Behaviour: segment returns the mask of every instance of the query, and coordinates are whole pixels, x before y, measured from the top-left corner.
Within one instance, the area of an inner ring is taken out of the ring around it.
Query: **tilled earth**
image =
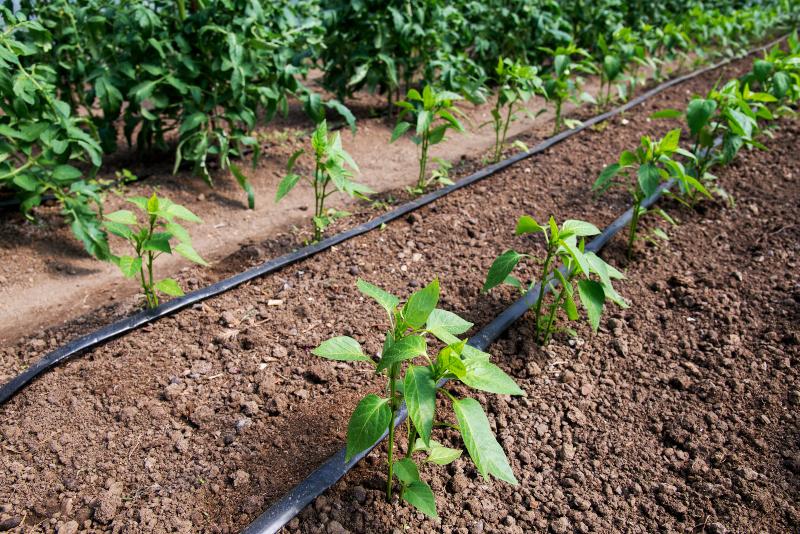
[[[45,376],[0,409],[0,527],[21,532],[235,532],[341,446],[349,413],[361,395],[381,388],[366,368],[317,360],[308,351],[330,335],[352,334],[376,354],[384,321],[380,311],[357,295],[355,280],[361,276],[403,296],[438,275],[443,287],[442,305],[483,326],[510,301],[508,290],[481,296],[479,290],[492,258],[510,246],[539,250],[534,242],[512,237],[514,221],[519,214],[586,219],[602,227],[628,203],[622,194],[591,201],[590,186],[598,172],[642,134],[663,135],[673,124],[646,118],[657,108],[683,107],[692,93],[704,92],[717,78],[737,75],[750,65],[746,61],[668,91],[602,129],[584,133],[477,186],[456,193],[400,221],[107,344]],[[518,379],[528,396],[518,399],[481,396],[520,481],[519,488],[481,481],[467,461],[423,473],[439,496],[440,521],[434,523],[380,498],[380,460],[377,453],[290,525],[289,531],[318,532],[415,532],[677,530],[787,531],[797,524],[798,473],[797,392],[797,330],[798,164],[792,148],[798,145],[798,122],[784,121],[768,153],[747,154],[719,175],[737,201],[737,209],[708,203],[697,212],[671,209],[684,224],[668,230],[673,240],[658,248],[642,247],[619,290],[634,304],[629,311],[612,310],[600,335],[558,340],[543,351],[530,345],[530,325],[524,321],[491,349],[498,363]],[[0,375],[9,376],[82,328],[76,324],[1,350]],[[607,250],[610,261],[623,268],[621,241]],[[250,261],[276,244],[257,245]],[[201,278],[200,271],[187,271],[184,279]]]
[[[524,398],[479,396],[521,482],[518,487],[482,480],[470,462],[461,459],[446,468],[427,468],[422,475],[434,486],[441,520],[432,521],[402,505],[385,503],[382,466],[377,453],[289,524],[288,532],[435,532],[472,534],[486,532],[796,532],[800,521],[800,326],[800,226],[800,166],[793,148],[800,138],[800,123],[783,123],[769,153],[748,153],[722,174],[724,186],[737,198],[738,209],[709,205],[672,231],[669,246],[648,249],[631,265],[619,289],[632,303],[631,309],[611,314],[598,335],[558,340],[545,349],[531,345],[531,321],[523,321],[493,346],[492,355],[514,375],[527,394]],[[622,256],[622,242],[610,256]]]

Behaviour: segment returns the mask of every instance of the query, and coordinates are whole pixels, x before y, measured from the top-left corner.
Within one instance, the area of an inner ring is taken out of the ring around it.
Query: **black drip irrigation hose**
[[[564,140],[612,117],[621,114],[670,88],[731,63],[735,58],[729,58],[709,66],[667,81],[620,106],[589,119],[573,129],[567,130],[545,140],[526,152],[521,152],[502,161],[488,166],[450,185],[417,198],[364,223],[318,242],[265,262],[261,265],[169,301],[151,310],[145,310],[115,322],[74,340],[40,358],[22,372],[0,387],[0,405],[5,403],[38,376],[63,362],[156,320],[170,315],[182,309],[228,291],[252,280],[279,270],[299,261],[309,258],[334,246],[378,228],[449,194],[487,178],[521,161],[543,152]],[[783,40],[784,36],[754,49],[741,57],[769,48]]]
[[[352,457],[349,462],[345,462],[346,447],[342,448],[263,513],[247,527],[243,530],[241,534],[272,534],[277,532],[318,496],[331,487],[377,446],[388,434],[388,428],[379,439],[366,450]],[[542,283],[537,283],[534,287],[503,311],[475,335],[468,340],[468,344],[479,350],[484,351],[517,320],[525,314],[537,301],[542,290]],[[617,233],[630,223],[634,208],[629,208],[608,226],[585,247],[585,251],[598,253]],[[655,193],[641,203],[642,208],[649,208],[675,183],[674,179],[661,185]],[[407,408],[403,401],[394,423],[395,428],[407,418]],[[550,291],[557,287],[558,281],[554,278],[550,278],[545,286],[544,292]],[[444,385],[448,380],[442,379],[437,383],[437,387]],[[562,274],[566,275],[566,267],[561,267]]]

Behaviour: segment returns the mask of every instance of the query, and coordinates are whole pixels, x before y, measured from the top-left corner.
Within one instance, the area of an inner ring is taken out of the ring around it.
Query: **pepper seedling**
[[[531,114],[524,106],[536,92],[542,92],[542,81],[537,74],[537,68],[520,62],[500,57],[495,70],[495,79],[498,88],[495,105],[491,111],[492,120],[485,124],[492,124],[495,134],[495,144],[492,162],[495,163],[499,161],[505,144],[510,123],[517,120],[516,112],[521,109]]]
[[[716,179],[709,171],[716,164],[728,164],[744,146],[766,149],[756,138],[761,132],[758,119],[772,120],[774,116],[766,104],[776,101],[775,97],[767,93],[753,92],[746,86],[741,87],[739,81],[734,79],[729,81],[720,89],[714,88],[704,97],[692,98],[685,112],[674,109],[665,109],[650,115],[654,118],[685,118],[693,146],[690,153],[694,155],[693,175],[703,181],[711,181]],[[717,188],[718,192],[724,196],[724,192]]]
[[[140,224],[135,214],[129,210],[119,210],[105,215],[104,227],[111,233],[128,241],[134,249],[135,256],[112,256],[112,261],[117,265],[124,276],[130,278],[139,275],[141,286],[145,296],[147,308],[155,308],[159,303],[159,292],[171,296],[180,296],[184,294],[178,282],[171,278],[166,278],[156,281],[153,268],[154,262],[161,255],[175,252],[195,263],[206,266],[207,262],[193,249],[189,233],[177,220],[200,223],[201,219],[184,207],[154,193],[150,198],[134,197],[126,199],[145,214],[145,222]],[[170,243],[174,238],[178,243],[174,247]]]
[[[504,452],[491,431],[488,419],[477,400],[468,397],[459,398],[445,387],[445,380],[458,381],[473,389],[497,394],[520,395],[524,393],[508,375],[489,361],[490,355],[476,349],[457,337],[474,326],[454,313],[437,308],[439,297],[439,282],[435,280],[422,289],[412,294],[402,307],[397,297],[363,280],[358,280],[357,287],[365,295],[376,301],[387,312],[390,328],[386,334],[380,359],[376,361],[364,353],[358,341],[348,336],[332,337],[311,352],[315,355],[332,360],[364,362],[373,366],[378,374],[386,378],[386,397],[368,393],[357,405],[348,423],[345,461],[368,449],[388,433],[387,461],[388,469],[386,499],[391,500],[396,479],[400,486],[400,498],[430,517],[437,517],[435,498],[429,485],[421,480],[415,454],[426,455],[425,462],[445,466],[460,456],[461,450],[443,446],[431,437],[435,428],[450,428],[459,432],[469,455],[482,477],[488,479],[489,475],[512,484],[518,484]],[[404,400],[408,409],[406,453],[403,458],[397,459],[397,436],[394,422]],[[456,424],[446,421],[436,409],[437,395],[449,401],[455,413]],[[431,354],[428,340],[432,337],[445,345],[435,355]]]
[[[566,220],[560,227],[551,215],[547,225],[541,225],[529,216],[521,216],[517,222],[516,235],[534,234],[541,233],[547,246],[539,280],[541,288],[533,306],[535,331],[535,340],[545,346],[556,330],[557,313],[563,309],[568,319],[574,321],[580,318],[575,299],[575,289],[584,308],[592,331],[597,331],[606,300],[626,309],[628,305],[613,287],[612,280],[625,278],[623,274],[608,264],[594,253],[585,251],[585,238],[601,233],[593,224],[578,220]],[[527,284],[510,274],[522,260],[535,260],[533,255],[510,249],[502,253],[493,263],[488,272],[482,292],[486,292],[503,283],[513,286],[524,294],[533,289],[537,281],[533,279]],[[548,288],[553,295],[548,306],[544,306]],[[573,335],[575,331],[563,329]],[[557,268],[558,263],[562,264],[562,268]]]
[[[560,47],[555,49],[545,48],[539,48],[553,57],[552,71],[546,74],[543,79],[542,94],[546,101],[554,105],[555,121],[553,135],[557,134],[564,125],[572,128],[580,122],[562,118],[562,109],[564,101],[577,101],[577,93],[581,84],[581,79],[574,75],[579,71],[591,75],[596,71],[590,61],[591,55],[586,51],[571,44],[567,47]]]
[[[674,154],[680,154],[693,159],[693,154],[679,148],[680,128],[669,131],[661,140],[656,141],[647,136],[642,136],[639,147],[634,151],[623,150],[617,162],[607,166],[601,173],[591,188],[600,195],[613,187],[623,187],[630,193],[633,201],[633,213],[629,228],[627,251],[628,260],[632,258],[641,218],[650,213],[656,213],[669,222],[675,224],[673,219],[660,208],[647,209],[642,206],[643,201],[657,192],[660,185],[671,177],[677,178],[681,185],[681,189],[694,197],[695,191],[711,197],[702,183],[688,173],[682,163],[674,159]],[[666,234],[656,228],[654,234],[666,240]],[[625,179],[617,180],[620,176]]]
[[[322,120],[316,127],[311,139],[315,165],[313,176],[305,178],[314,192],[315,200],[314,214],[312,218],[314,241],[319,241],[325,228],[345,213],[340,211],[326,210],[325,201],[329,196],[337,191],[344,193],[353,198],[367,199],[367,195],[373,192],[370,188],[351,179],[353,174],[347,167],[358,172],[358,168],[354,160],[342,147],[340,133],[329,135],[326,121]],[[300,149],[292,154],[287,164],[287,173],[279,184],[274,202],[279,202],[292,190],[303,177],[294,171],[297,160],[306,150]]]
[[[430,85],[426,85],[421,95],[416,89],[410,89],[406,96],[406,100],[397,101],[395,105],[402,109],[398,122],[392,134],[390,143],[394,142],[408,132],[415,125],[414,133],[411,137],[412,142],[419,147],[419,174],[414,192],[420,194],[433,182],[428,179],[426,172],[430,147],[440,143],[444,140],[446,131],[451,129],[460,132],[464,131],[463,124],[454,116],[462,112],[452,103],[462,98],[454,92],[436,90]],[[408,115],[409,121],[403,120]]]

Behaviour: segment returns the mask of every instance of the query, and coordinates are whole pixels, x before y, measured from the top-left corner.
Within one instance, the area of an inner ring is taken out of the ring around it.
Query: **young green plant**
[[[554,49],[540,48],[545,52],[553,56],[552,70],[543,77],[542,94],[546,101],[553,104],[555,114],[554,135],[558,133],[565,125],[570,127],[577,122],[562,117],[562,108],[565,101],[577,101],[577,93],[581,84],[581,79],[574,74],[580,72],[591,74],[595,70],[590,61],[590,54],[585,50],[572,44],[566,47],[561,47]]]
[[[652,212],[656,213],[674,225],[673,219],[660,208],[647,209],[642,206],[643,201],[656,193],[660,185],[671,177],[675,177],[684,186],[709,195],[703,185],[693,177],[687,174],[682,164],[674,159],[675,154],[692,155],[679,147],[680,129],[673,129],[660,140],[656,141],[647,136],[642,136],[639,147],[634,151],[623,150],[617,162],[607,166],[601,173],[593,185],[593,191],[602,194],[613,187],[625,188],[631,195],[633,202],[633,213],[629,228],[627,251],[628,260],[632,258],[635,241],[638,235],[639,223],[642,217]],[[659,237],[666,239],[666,235],[657,229],[654,233]]]
[[[405,100],[398,101],[396,105],[402,109],[398,122],[392,134],[390,142],[394,142],[414,127],[414,132],[411,136],[412,142],[419,147],[419,173],[415,191],[421,194],[431,183],[427,176],[427,166],[430,147],[442,142],[447,131],[451,129],[460,132],[464,131],[463,124],[454,116],[461,113],[453,102],[461,99],[460,95],[447,91],[440,91],[435,89],[430,85],[426,85],[421,95],[416,89],[409,89]],[[402,120],[409,116],[409,120]]]
[[[653,118],[685,118],[692,146],[690,157],[692,161],[691,174],[702,182],[710,182],[716,179],[710,171],[714,165],[730,163],[742,147],[766,148],[755,139],[762,131],[758,119],[772,120],[775,116],[766,105],[776,101],[775,97],[767,93],[754,92],[734,79],[729,81],[720,89],[714,88],[704,97],[696,97],[691,100],[685,112],[674,109],[665,109],[652,114]],[[724,196],[724,191],[715,187],[717,192]]]
[[[144,222],[140,223],[135,213],[128,210],[119,210],[105,215],[104,227],[111,233],[128,241],[134,250],[134,255],[112,256],[112,260],[119,268],[125,277],[130,278],[139,275],[141,286],[145,296],[147,308],[155,308],[159,303],[159,292],[171,296],[182,296],[183,292],[179,284],[172,278],[157,280],[154,275],[154,261],[162,255],[175,252],[195,263],[202,265],[208,265],[192,246],[189,233],[177,220],[198,223],[202,220],[186,208],[154,193],[150,198],[140,197],[132,197],[127,200],[144,213]],[[176,246],[171,243],[172,239],[177,241]]]
[[[415,456],[425,454],[425,462],[440,465],[448,464],[461,456],[462,450],[446,447],[433,439],[433,431],[438,428],[450,428],[459,432],[469,455],[481,476],[488,480],[489,475],[512,484],[518,484],[503,450],[493,435],[486,415],[478,402],[471,398],[459,398],[445,387],[445,381],[459,381],[473,389],[497,394],[520,395],[524,393],[506,373],[489,361],[489,355],[472,347],[457,337],[471,328],[472,324],[453,313],[437,308],[439,297],[439,282],[435,280],[421,290],[414,292],[402,306],[396,296],[359,279],[356,286],[365,295],[376,301],[387,312],[389,325],[380,359],[376,361],[364,353],[358,341],[345,335],[331,338],[312,351],[315,355],[332,360],[364,362],[373,366],[378,374],[386,379],[386,397],[368,393],[357,405],[350,419],[347,430],[346,461],[368,449],[384,436],[388,434],[386,498],[391,500],[396,482],[400,484],[400,498],[432,518],[437,516],[434,494],[428,484],[422,481]],[[407,436],[404,456],[400,459],[395,420],[404,401],[408,409]],[[436,401],[439,396],[451,404],[457,423],[447,422],[437,410]],[[431,337],[444,346],[435,355],[429,345]]]
[[[340,211],[326,210],[325,202],[328,197],[337,191],[346,194],[352,198],[366,199],[368,194],[373,192],[370,188],[351,179],[353,174],[349,168],[357,172],[358,168],[354,160],[342,147],[340,136],[338,132],[329,135],[326,121],[322,120],[317,126],[312,136],[311,141],[315,163],[313,175],[305,178],[314,192],[315,208],[312,220],[314,240],[319,242],[325,229],[337,218],[347,214]],[[300,149],[291,156],[287,164],[287,173],[278,186],[275,201],[279,202],[292,190],[303,177],[294,171],[297,160],[306,150]]]
[[[495,144],[492,162],[496,163],[500,160],[507,136],[510,123],[517,119],[516,112],[521,109],[530,113],[524,105],[535,93],[542,90],[542,81],[537,75],[537,68],[520,62],[501,57],[495,69],[495,80],[497,84],[497,96],[495,105],[491,112],[492,118],[491,123],[495,133]]]
[[[533,306],[535,331],[535,340],[545,346],[556,330],[556,321],[559,310],[563,310],[569,320],[576,320],[580,318],[575,299],[575,289],[584,308],[591,328],[596,333],[606,300],[611,301],[624,308],[628,305],[612,286],[612,280],[625,277],[594,253],[585,251],[585,238],[601,233],[595,226],[587,222],[576,220],[567,220],[559,227],[554,218],[550,217],[547,225],[540,225],[531,216],[521,216],[517,222],[516,235],[542,233],[546,246],[545,258],[541,263],[540,290]],[[533,255],[510,249],[504,252],[495,260],[490,268],[483,288],[484,293],[503,283],[519,289],[523,294],[533,289],[537,281],[533,279],[527,284],[511,274],[522,260],[537,260]],[[552,293],[549,305],[545,306],[547,292]]]

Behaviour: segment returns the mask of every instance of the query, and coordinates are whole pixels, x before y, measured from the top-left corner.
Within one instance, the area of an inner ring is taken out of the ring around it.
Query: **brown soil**
[[[273,200],[278,183],[284,174],[286,161],[292,153],[308,144],[307,135],[311,125],[299,109],[292,109],[288,117],[278,119],[258,134],[263,143],[263,156],[257,168],[253,170],[247,162],[242,163],[256,191],[256,210],[246,210],[246,196],[226,172],[217,174],[215,189],[211,189],[200,179],[183,170],[173,177],[171,155],[124,153],[110,157],[100,178],[114,180],[114,170],[127,168],[136,174],[150,177],[109,196],[105,211],[110,212],[123,207],[125,197],[151,194],[155,190],[201,215],[205,223],[190,228],[195,247],[202,256],[221,267],[216,274],[227,271],[228,256],[244,246],[261,241],[266,236],[286,236],[295,247],[309,237],[309,211],[314,195],[302,184],[278,205]],[[142,304],[134,281],[123,279],[114,265],[97,261],[88,256],[63,223],[57,206],[36,209],[37,223],[30,222],[14,211],[3,211],[0,224],[0,342],[11,343],[38,330],[62,324],[92,312],[91,324],[102,324],[131,312]],[[361,174],[358,179],[380,193],[395,199],[404,195],[403,188],[416,182],[417,149],[407,138],[388,145],[394,122],[373,115],[381,112],[384,102],[373,95],[358,95],[350,104],[359,117],[357,136],[342,130],[344,146],[359,164]],[[431,157],[440,157],[456,164],[454,176],[461,176],[458,166],[465,161],[479,165],[493,145],[494,135],[490,126],[477,127],[490,119],[491,103],[478,106],[464,104],[468,133],[452,136],[431,150]],[[534,120],[520,111],[520,120],[510,125],[509,138],[524,132],[530,144],[549,136],[552,130],[552,113],[548,111]],[[180,256],[160,258],[157,270],[163,276],[175,275],[189,265]],[[371,211],[370,206],[334,194],[328,205],[358,212]],[[547,106],[543,100],[536,98],[528,104],[534,113]],[[597,79],[588,79],[584,89],[592,94],[598,91]],[[118,253],[126,253],[125,244],[114,239],[112,249]],[[565,113],[575,112],[575,105],[565,106]],[[301,168],[307,170],[310,163],[301,158]],[[215,274],[204,274],[204,280],[216,280]],[[580,112],[587,116],[591,113],[588,108]]]
[[[384,324],[380,312],[358,295],[354,283],[358,275],[402,295],[438,275],[443,285],[442,305],[483,326],[509,302],[511,292],[479,293],[487,268],[496,254],[511,246],[538,249],[533,242],[512,237],[513,222],[519,214],[579,218],[604,226],[628,204],[624,194],[613,194],[589,203],[591,182],[603,166],[645,134],[662,135],[672,124],[646,118],[655,109],[683,106],[693,92],[703,92],[719,77],[740,74],[748,63],[741,63],[671,90],[602,129],[588,131],[477,186],[461,190],[397,222],[114,341],[42,377],[0,409],[0,526],[23,531],[233,532],[242,528],[341,445],[349,413],[360,396],[381,386],[366,368],[317,360],[308,351],[330,335],[353,335],[375,354]],[[784,121],[768,153],[744,154],[740,162],[718,174],[739,202],[735,211],[709,202],[698,213],[672,209],[684,224],[669,231],[673,240],[657,249],[643,246],[620,290],[635,306],[608,319],[597,337],[580,328],[578,340],[558,339],[544,351],[530,345],[529,325],[525,320],[491,348],[497,362],[517,379],[528,394],[523,400],[481,396],[521,483],[518,488],[480,481],[467,461],[423,473],[439,496],[440,524],[422,520],[402,506],[382,502],[378,488],[380,458],[375,453],[289,527],[306,532],[383,532],[408,527],[415,532],[567,531],[732,529],[788,531],[797,523],[798,452],[797,403],[797,333],[798,163],[790,148],[798,143],[799,123]],[[4,380],[87,325],[74,322],[0,350],[0,379]],[[285,238],[248,248],[220,269],[243,267],[269,252],[292,244]],[[180,276],[200,284],[207,272],[191,269]],[[606,255],[621,265],[621,240]]]

